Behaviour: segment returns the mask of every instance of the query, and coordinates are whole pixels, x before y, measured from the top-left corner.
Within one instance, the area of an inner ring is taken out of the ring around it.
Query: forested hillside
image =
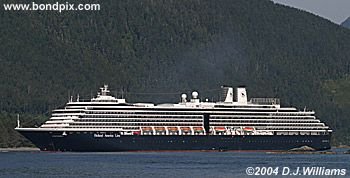
[[[0,143],[1,147],[28,145],[13,129],[16,125],[16,114],[20,112],[22,123],[32,126],[48,119],[51,109],[64,105],[70,95],[88,98],[95,95],[98,88],[105,83],[110,85],[113,94],[126,96],[128,101],[147,102],[178,102],[179,94],[141,95],[137,93],[177,93],[198,90],[201,97],[215,98],[218,94],[206,91],[218,88],[222,85],[238,86],[243,85],[247,86],[249,97],[280,97],[283,105],[290,105],[315,110],[318,116],[335,130],[333,144],[350,144],[350,106],[348,100],[343,101],[343,96],[350,96],[348,88],[350,68],[350,31],[326,20],[306,12],[273,3],[268,0],[169,0],[119,1],[105,0],[92,2],[101,4],[101,11],[58,12],[48,11],[8,11],[0,13],[0,108],[1,112],[0,123]]]

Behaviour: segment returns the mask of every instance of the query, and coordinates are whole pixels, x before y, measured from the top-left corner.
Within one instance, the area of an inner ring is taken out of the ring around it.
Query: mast
[[[17,128],[20,128],[20,123],[19,114],[17,114]]]

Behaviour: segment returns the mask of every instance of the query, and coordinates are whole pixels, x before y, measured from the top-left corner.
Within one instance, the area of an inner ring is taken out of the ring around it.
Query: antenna
[[[20,128],[20,123],[19,114],[17,114],[17,128]]]

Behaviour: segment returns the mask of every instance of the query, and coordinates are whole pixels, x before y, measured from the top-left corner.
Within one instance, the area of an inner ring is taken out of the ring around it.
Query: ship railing
[[[79,102],[91,102],[91,99],[79,99],[78,103]]]
[[[272,105],[280,105],[280,99],[278,98],[251,98],[250,101],[253,104],[257,104]]]

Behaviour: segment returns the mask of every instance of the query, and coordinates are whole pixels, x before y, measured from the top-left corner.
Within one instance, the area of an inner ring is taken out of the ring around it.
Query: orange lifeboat
[[[168,127],[168,130],[172,132],[177,132],[178,130],[178,128],[176,127]]]
[[[159,132],[161,132],[165,131],[165,127],[155,127],[154,129]]]
[[[225,127],[214,127],[215,131],[223,132],[227,130],[226,129]]]
[[[255,130],[254,129],[253,127],[243,127],[243,131],[251,132]]]
[[[201,127],[193,127],[193,130],[196,132],[203,132],[203,128]]]
[[[147,132],[152,131],[153,131],[152,127],[142,127],[142,130]]]
[[[180,129],[184,132],[190,132],[191,131],[190,127],[180,127]]]

